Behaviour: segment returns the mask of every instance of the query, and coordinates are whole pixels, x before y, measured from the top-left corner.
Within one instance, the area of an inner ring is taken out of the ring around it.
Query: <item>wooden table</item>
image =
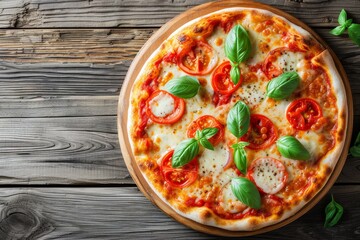
[[[167,239],[171,238],[188,239],[215,239],[215,237],[196,232],[176,222],[152,205],[135,186],[124,164],[117,139],[116,116],[118,94],[126,72],[132,60],[140,48],[153,33],[168,20],[189,8],[208,1],[204,0],[60,0],[0,0],[0,208],[0,239]],[[360,159],[349,157],[340,177],[330,192],[345,208],[344,216],[338,225],[329,229],[323,229],[324,207],[330,199],[330,193],[313,209],[295,222],[279,230],[258,236],[252,239],[276,239],[285,238],[308,239],[360,239]],[[293,15],[309,25],[328,42],[342,61],[351,82],[355,108],[354,133],[360,132],[360,49],[346,37],[336,37],[329,34],[329,30],[337,25],[337,16],[341,9],[345,8],[354,21],[360,23],[360,1],[327,0],[261,0]]]

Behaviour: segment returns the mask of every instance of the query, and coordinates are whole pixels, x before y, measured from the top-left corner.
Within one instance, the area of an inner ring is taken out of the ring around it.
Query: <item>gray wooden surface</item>
[[[206,0],[58,0],[0,0],[0,205],[0,239],[167,239],[171,238],[188,239],[216,239],[211,236],[193,231],[174,221],[151,204],[137,189],[127,171],[122,158],[117,139],[116,112],[118,95],[127,70],[136,53],[146,41],[160,26],[173,17],[191,7],[207,2]],[[337,15],[343,7],[355,21],[360,23],[360,0],[296,0],[261,0],[292,14],[308,24],[330,45],[339,57],[349,77],[353,93],[355,110],[355,133],[360,132],[360,47],[355,45],[346,37],[336,37],[329,34],[329,30],[337,24]],[[253,239],[287,239],[295,236],[299,239],[360,239],[360,159],[349,157],[339,179],[331,191],[345,209],[343,220],[335,228],[323,229],[324,207],[329,200],[329,195],[307,214],[293,223],[279,230],[258,236]]]

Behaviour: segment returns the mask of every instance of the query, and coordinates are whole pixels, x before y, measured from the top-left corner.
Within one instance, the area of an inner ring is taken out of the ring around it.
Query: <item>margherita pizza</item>
[[[307,32],[284,18],[265,10],[250,8],[227,8],[196,19],[176,30],[150,57],[132,86],[128,119],[128,131],[135,162],[146,180],[156,194],[179,214],[200,223],[234,231],[249,231],[271,225],[285,219],[299,211],[326,183],[338,160],[344,144],[347,119],[346,96],[341,78],[328,51]]]

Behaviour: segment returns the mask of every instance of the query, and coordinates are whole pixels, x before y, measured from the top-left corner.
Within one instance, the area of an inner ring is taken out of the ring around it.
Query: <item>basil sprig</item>
[[[198,92],[200,88],[200,84],[198,80],[196,78],[188,76],[181,76],[183,77],[175,78],[166,83],[165,87],[165,90],[178,97],[186,99],[194,97]]]
[[[353,23],[353,20],[351,19],[347,19],[347,14],[345,10],[343,8],[340,13],[338,18],[338,22],[340,25],[330,31],[331,34],[338,36],[342,34],[347,30],[349,36],[351,40],[355,43],[360,46],[360,24]]]
[[[295,137],[291,136],[284,136],[280,138],[279,138],[276,143],[278,151],[279,151],[281,155],[287,158],[293,159],[296,160],[308,160],[312,157],[308,151]]]
[[[267,96],[276,100],[280,100],[289,97],[298,86],[300,83],[300,78],[297,72],[286,72],[273,79],[267,84],[266,90],[267,92]]]
[[[359,157],[360,159],[360,132],[359,132],[355,141],[354,145],[350,148],[350,152],[352,156],[357,157]]]
[[[226,57],[230,60],[231,64],[230,78],[236,86],[239,81],[240,77],[240,73],[239,64],[247,60],[251,52],[251,44],[249,36],[246,30],[240,25],[235,25],[230,31],[226,38],[225,45],[225,53]]]
[[[238,101],[230,110],[227,119],[227,127],[232,134],[238,138],[242,137],[248,130],[250,123],[250,110],[248,106],[243,102],[242,101]]]
[[[209,143],[208,139],[215,135],[218,131],[218,129],[216,128],[206,128],[202,130],[201,131],[197,130],[195,138],[186,139],[178,144],[175,149],[172,158],[172,167],[174,168],[178,168],[184,166],[197,156],[199,152],[199,144],[208,149],[213,150],[214,150],[214,148],[210,142]]]
[[[250,207],[255,209],[259,209],[261,206],[261,201],[260,194],[256,186],[251,181],[246,178],[238,177],[240,178],[233,178],[231,181],[231,189],[236,198],[244,204]]]
[[[337,224],[343,214],[343,207],[338,203],[334,201],[333,194],[332,196],[332,201],[326,206],[325,211],[326,216],[325,220],[324,227],[331,227]]]
[[[247,171],[247,158],[246,153],[244,147],[249,145],[249,143],[247,142],[238,142],[240,143],[233,144],[232,147],[234,150],[233,156],[234,162],[237,168],[245,175],[246,175]]]

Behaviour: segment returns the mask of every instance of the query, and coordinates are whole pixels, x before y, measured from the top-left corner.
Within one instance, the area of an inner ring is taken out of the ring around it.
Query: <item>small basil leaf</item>
[[[312,157],[308,151],[295,137],[291,136],[284,136],[280,138],[276,141],[277,149],[278,149],[281,155],[287,158],[298,160],[308,160]]]
[[[246,153],[244,149],[245,148],[235,148],[234,151],[234,162],[236,166],[240,171],[242,173],[245,175],[246,175],[247,171],[247,158]]]
[[[243,148],[251,144],[247,142],[239,142],[232,145],[232,147],[233,149],[238,148]]]
[[[164,85],[165,90],[178,97],[186,99],[194,97],[198,92],[200,88],[200,84],[198,80],[196,78],[188,76],[181,76],[183,77],[175,78],[166,83],[165,87]]]
[[[347,19],[344,25],[347,29],[352,23],[354,21],[352,19],[348,19],[348,21]]]
[[[331,227],[337,224],[343,214],[343,208],[339,203],[335,202],[335,201],[332,195],[332,201],[326,206],[325,211],[326,216],[325,220],[324,227]]]
[[[248,130],[250,123],[250,110],[248,106],[243,102],[242,101],[238,101],[230,110],[227,119],[227,127],[232,134],[238,138],[242,137]]]
[[[188,163],[195,158],[195,157],[199,152],[199,147],[198,143],[196,139],[190,138],[192,139],[187,139],[181,142],[176,147],[174,151],[174,153],[172,157],[172,167],[175,168],[181,167]]]
[[[205,136],[203,134],[202,131],[198,130],[197,130],[195,134],[195,139],[197,139],[197,140]]]
[[[229,58],[230,61],[234,63],[239,63],[245,61],[249,56],[251,52],[251,44],[249,36],[247,32],[243,27],[239,25],[235,25],[230,31],[226,38],[225,45],[225,54],[227,58]]]
[[[238,84],[238,83],[240,79],[240,69],[237,64],[235,65],[231,64],[232,66],[230,72],[230,77],[232,81],[234,84],[234,85]]]
[[[354,145],[350,148],[350,152],[352,156],[356,157],[360,157],[360,132],[359,132],[355,141]]]
[[[203,137],[207,139],[211,138],[212,137],[217,134],[218,130],[218,128],[206,128],[202,130],[201,133],[201,137]]]
[[[286,72],[277,77],[272,79],[267,85],[267,96],[274,99],[279,100],[289,97],[298,86],[300,83],[300,78],[297,72]]]
[[[360,46],[360,24],[354,24],[354,23],[350,25],[348,29],[348,33],[351,40],[355,43]]]
[[[245,178],[233,178],[231,181],[231,189],[236,198],[244,204],[250,207],[255,209],[259,209],[261,206],[261,201],[260,194],[256,186],[249,180]]]
[[[214,149],[213,145],[209,142],[209,140],[205,138],[201,138],[199,141],[200,144],[204,147],[210,150],[214,150]]]
[[[343,9],[342,9],[338,17],[338,22],[340,25],[344,25],[347,19],[347,14],[345,10]]]
[[[338,36],[342,34],[345,30],[346,29],[345,25],[340,25],[342,26],[338,26],[330,31],[331,34]]]

